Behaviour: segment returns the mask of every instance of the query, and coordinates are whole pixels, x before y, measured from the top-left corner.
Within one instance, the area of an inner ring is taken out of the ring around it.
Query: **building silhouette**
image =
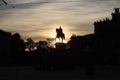
[[[120,8],[116,8],[114,9],[115,11],[110,15],[112,15],[112,19],[111,20],[108,18],[98,21],[94,22],[94,31],[97,37],[98,36],[102,36],[107,35],[107,36],[112,35],[118,35],[116,34],[120,32],[119,31],[120,27],[119,28],[120,24],[120,10],[119,12]]]
[[[106,58],[107,62],[108,61],[112,60],[113,62],[112,58],[113,60],[118,54],[119,56],[120,44],[120,37],[119,39],[120,33],[120,8],[115,8],[111,15],[112,17],[112,19],[107,18],[99,21],[94,22],[94,27],[95,37],[95,41],[96,53],[99,53],[98,56],[102,56],[103,57],[104,55],[104,62]]]

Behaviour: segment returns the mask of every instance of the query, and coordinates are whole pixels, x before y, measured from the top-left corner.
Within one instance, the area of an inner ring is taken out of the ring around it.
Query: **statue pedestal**
[[[56,49],[61,50],[67,49],[66,48],[66,44],[64,43],[57,43],[55,44],[56,48]]]

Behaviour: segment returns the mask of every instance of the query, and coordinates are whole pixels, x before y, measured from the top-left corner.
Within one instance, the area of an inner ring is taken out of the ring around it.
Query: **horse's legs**
[[[55,41],[56,43],[56,39],[55,37]]]
[[[60,43],[60,39],[59,37],[59,41]]]
[[[55,43],[57,40],[57,38],[55,38]]]
[[[63,38],[61,38],[61,43],[63,43]]]

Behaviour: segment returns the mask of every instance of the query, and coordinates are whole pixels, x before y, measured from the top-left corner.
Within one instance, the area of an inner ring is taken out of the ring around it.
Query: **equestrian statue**
[[[58,40],[59,38],[59,42],[57,43],[63,43],[63,39],[65,39],[65,34],[64,34],[62,29],[61,26],[58,28],[56,28],[56,31],[57,35],[56,33],[55,42],[57,38]]]

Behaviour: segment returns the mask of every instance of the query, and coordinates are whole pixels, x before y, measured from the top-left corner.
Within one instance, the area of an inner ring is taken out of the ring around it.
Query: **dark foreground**
[[[29,66],[21,66],[11,67],[13,66],[9,67],[0,67],[0,80],[51,80],[49,79],[56,80],[120,80],[120,66],[109,66],[111,65],[104,66],[96,65],[98,66],[94,67],[94,73],[96,74],[92,75],[86,75],[86,69],[84,67],[73,69],[75,70],[65,70],[67,71],[63,70],[49,71],[43,71],[37,70],[33,67]]]

